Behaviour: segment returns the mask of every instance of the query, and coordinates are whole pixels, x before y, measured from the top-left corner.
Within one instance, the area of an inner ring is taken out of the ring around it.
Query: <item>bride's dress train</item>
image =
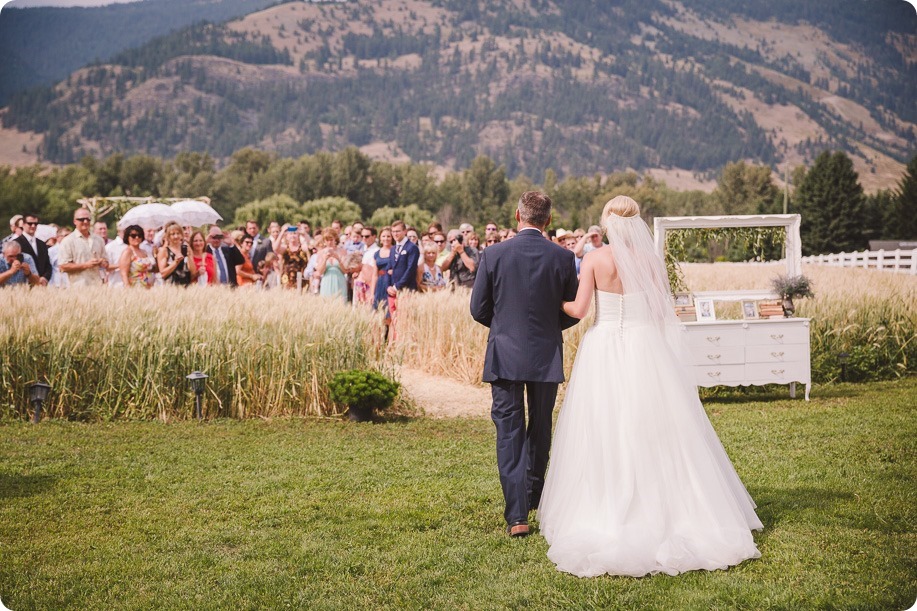
[[[596,291],[596,321],[582,339],[559,417],[545,486],[537,516],[541,530],[550,545],[548,556],[561,570],[580,576],[607,574],[638,576],[660,572],[672,575],[695,569],[721,569],[760,556],[750,530],[762,528],[751,499],[737,475],[703,409],[689,371],[679,361],[654,319],[643,293],[625,295]]]

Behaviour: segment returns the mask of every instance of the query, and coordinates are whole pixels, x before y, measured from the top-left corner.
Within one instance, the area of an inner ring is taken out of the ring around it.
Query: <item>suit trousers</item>
[[[551,441],[552,415],[558,388],[558,383],[513,381],[499,379],[492,382],[492,416],[496,429],[496,445],[499,474],[505,502],[505,518],[508,524],[520,521],[527,521],[529,509],[537,508],[543,488]],[[525,394],[528,398],[528,426],[525,417]]]

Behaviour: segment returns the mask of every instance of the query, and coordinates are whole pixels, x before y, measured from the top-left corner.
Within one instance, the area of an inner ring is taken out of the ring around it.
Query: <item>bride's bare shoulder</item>
[[[583,262],[589,261],[590,265],[600,269],[606,268],[610,269],[614,267],[614,258],[612,250],[610,246],[606,245],[589,252],[584,255]]]

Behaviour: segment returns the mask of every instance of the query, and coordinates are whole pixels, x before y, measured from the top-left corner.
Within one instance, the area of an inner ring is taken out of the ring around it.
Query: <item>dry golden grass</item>
[[[797,316],[812,318],[811,333],[814,378],[825,383],[838,378],[840,370],[837,355],[844,351],[852,355],[847,369],[851,379],[887,378],[913,371],[917,353],[917,277],[874,271],[809,265],[803,270],[813,281],[816,298],[797,301]],[[468,291],[454,293],[419,294],[402,297],[399,312],[397,352],[403,364],[417,370],[471,384],[480,384],[488,330],[470,318]],[[715,264],[685,264],[687,285],[694,291],[768,288],[770,279],[785,270],[782,264],[764,265],[719,263]],[[565,371],[569,374],[581,338],[592,323],[591,313],[584,321],[564,333]],[[739,303],[716,305],[719,318],[741,318]]]
[[[190,416],[191,397],[184,377],[195,369],[209,373],[205,406],[209,414],[243,418],[289,415],[330,415],[340,409],[330,403],[327,385],[333,374],[344,369],[380,366],[374,339],[377,318],[343,304],[284,291],[261,292],[240,290],[160,287],[152,290],[48,290],[6,289],[0,292],[0,306],[4,312],[0,345],[0,414],[23,415],[29,383],[45,377],[55,390],[46,408],[53,416],[86,420],[125,418],[181,419]]]

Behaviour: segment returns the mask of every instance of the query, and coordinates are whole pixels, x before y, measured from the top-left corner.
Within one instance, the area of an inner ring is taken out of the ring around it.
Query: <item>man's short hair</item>
[[[30,218],[34,219],[35,221],[39,221],[39,216],[36,214],[32,213],[28,213],[24,215],[23,220],[25,221]]]
[[[9,240],[3,244],[3,252],[5,253],[9,251],[21,252],[21,247],[19,243],[15,240]]]
[[[517,207],[520,213],[520,220],[524,223],[542,228],[547,225],[551,217],[552,202],[549,196],[539,191],[527,191],[521,195]]]
[[[399,226],[406,229],[406,225],[404,221],[399,219],[392,222],[391,227],[393,228],[397,226]]]
[[[377,229],[372,226],[368,225],[363,227],[363,230],[365,230],[369,231],[372,236],[377,236]]]
[[[459,227],[459,231],[463,233],[473,231],[473,227],[471,224],[467,223],[461,223]]]

